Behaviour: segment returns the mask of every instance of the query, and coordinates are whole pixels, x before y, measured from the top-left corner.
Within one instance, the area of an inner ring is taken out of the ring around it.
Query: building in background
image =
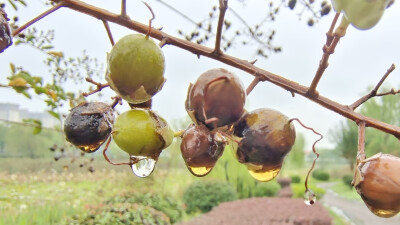
[[[36,119],[41,121],[43,127],[52,128],[60,124],[59,120],[58,120],[49,114],[50,113],[44,112],[39,113],[37,112],[31,112],[26,109],[21,109],[19,105],[18,104],[8,103],[0,103],[0,121],[4,123],[10,122],[13,123],[19,123],[23,122],[23,119]]]

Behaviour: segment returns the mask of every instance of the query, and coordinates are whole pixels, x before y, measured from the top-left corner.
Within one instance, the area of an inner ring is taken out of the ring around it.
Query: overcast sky
[[[388,9],[380,22],[372,29],[364,31],[349,27],[347,34],[340,42],[335,52],[330,59],[330,65],[326,71],[318,87],[320,94],[344,104],[350,104],[359,98],[366,90],[368,86],[376,84],[392,63],[400,65],[400,6],[397,2]],[[277,31],[274,43],[283,47],[282,53],[272,55],[266,60],[255,55],[254,48],[236,45],[227,53],[240,58],[249,60],[258,59],[256,66],[280,75],[304,85],[309,85],[316,71],[322,52],[322,46],[325,41],[325,34],[333,17],[333,12],[311,28],[306,25],[307,16],[300,20],[298,16],[287,8],[282,8],[275,23],[269,25]],[[198,58],[194,55],[172,46],[165,46],[163,50],[166,58],[166,74],[167,82],[160,93],[154,97],[153,109],[169,120],[185,117],[184,101],[189,83],[194,82],[200,74],[212,68],[223,67],[237,74],[246,86],[250,83],[253,77],[243,72],[204,57]],[[84,48],[90,56],[95,57],[105,64],[106,52],[110,51],[111,46],[101,21],[68,9],[62,9],[35,24],[40,29],[56,29],[55,44],[57,50],[63,50],[67,56],[80,56]],[[248,110],[266,107],[278,110],[290,117],[296,117],[302,119],[304,123],[316,129],[326,136],[319,146],[331,146],[329,139],[329,129],[333,129],[344,118],[300,96],[292,97],[287,91],[268,83],[264,83],[257,86],[248,98]],[[9,61],[37,75],[46,75],[48,70],[43,63],[45,55],[27,46],[13,46],[0,55],[0,82],[4,84],[9,73]],[[156,15],[156,19],[152,25],[156,27],[163,27],[163,31],[178,36],[177,29],[192,31],[194,26],[159,3],[155,0],[148,1]],[[207,18],[209,10],[219,1],[213,0],[168,0],[168,2],[197,21]],[[261,19],[267,10],[266,1],[256,0],[248,0],[245,5],[236,0],[232,0],[228,3],[251,24]],[[3,87],[0,91],[0,102],[15,102],[32,111],[42,111],[47,108],[40,100],[34,99],[30,101]],[[150,14],[141,1],[128,0],[128,13],[131,18],[147,24]],[[29,1],[30,7],[20,11],[20,24],[28,20],[46,9],[41,0]],[[120,9],[119,1],[101,0],[86,1],[117,13]],[[393,71],[386,83],[400,88],[400,69]],[[111,29],[116,40],[132,31],[113,25]],[[308,146],[316,137],[296,126],[299,131],[306,133]],[[226,18],[234,21],[235,17],[228,10]],[[14,11],[7,8],[8,13],[12,15]],[[93,96],[90,100],[96,100]]]

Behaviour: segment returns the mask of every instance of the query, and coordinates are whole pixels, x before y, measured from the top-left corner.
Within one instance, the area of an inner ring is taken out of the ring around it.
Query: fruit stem
[[[184,132],[184,130],[179,130],[181,131],[178,131],[174,133],[174,137],[182,137],[182,136]]]
[[[107,34],[111,43],[111,44],[113,47],[115,43],[108,23],[106,20],[102,20],[102,21],[107,32]]]
[[[362,161],[366,159],[365,150],[365,127],[366,129],[365,121],[361,121],[360,123],[359,121],[358,128],[359,133],[358,140],[358,146],[357,161],[357,165]]]
[[[103,151],[103,155],[106,161],[113,165],[126,165],[131,166],[131,163],[113,163],[108,157],[106,153],[106,151],[107,151],[110,144],[112,138],[110,136]]]
[[[309,176],[314,168],[316,163],[316,161],[319,157],[319,153],[316,152],[315,146],[319,141],[323,139],[323,135],[316,131],[312,128],[304,125],[300,120],[301,119],[295,118],[293,118],[289,120],[288,123],[290,123],[295,120],[296,121],[302,126],[307,129],[310,130],[314,133],[320,136],[320,138],[315,141],[312,146],[313,153],[317,156],[316,157],[313,161],[313,163],[307,174],[305,181],[305,185],[306,193],[309,189],[308,188],[308,180]]]

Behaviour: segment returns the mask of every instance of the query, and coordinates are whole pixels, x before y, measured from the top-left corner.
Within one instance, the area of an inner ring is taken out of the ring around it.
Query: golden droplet
[[[275,168],[270,170],[259,172],[261,171],[248,170],[249,172],[256,180],[264,182],[269,181],[276,177],[280,171],[280,168]]]
[[[88,145],[82,145],[76,146],[80,149],[86,153],[92,153],[99,149],[100,147],[105,141],[103,141],[103,140],[99,142],[94,144]]]
[[[194,175],[200,177],[207,175],[212,169],[212,167],[209,168],[205,167],[192,167],[188,166],[188,170]]]
[[[368,205],[369,204],[366,204],[370,211],[376,215],[380,217],[387,218],[395,216],[395,215],[400,212],[399,211],[391,210],[387,210],[377,209],[373,207]]]

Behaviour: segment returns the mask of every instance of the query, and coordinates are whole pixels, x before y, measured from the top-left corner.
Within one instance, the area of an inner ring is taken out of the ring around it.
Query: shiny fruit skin
[[[0,53],[1,53],[13,43],[12,40],[11,30],[9,25],[7,21],[9,20],[7,17],[7,15],[3,8],[0,7]]]
[[[218,140],[217,133],[212,133],[202,124],[198,125],[192,125],[186,130],[182,136],[181,149],[182,157],[184,158],[185,162],[188,167],[201,167],[212,168],[222,154],[225,146],[225,142]]]
[[[295,141],[296,136],[294,126],[291,124],[286,116],[275,110],[269,109],[258,109],[244,115],[234,127],[234,135],[240,139],[236,153],[239,162],[246,164],[249,170],[257,171],[259,172],[271,170],[276,170],[280,169],[284,158],[291,149]]]
[[[118,116],[113,127],[113,138],[116,144],[124,151],[133,156],[142,156],[157,159],[162,150],[169,146],[172,142],[174,135],[174,133],[164,118],[163,118],[151,110],[147,109],[142,109],[136,108],[125,112]]]
[[[73,108],[67,117],[64,124],[64,132],[68,141],[82,150],[89,153],[97,150],[105,141],[110,136],[112,129],[112,124],[114,120],[113,110],[110,106],[105,103],[99,102],[93,102],[89,103],[85,102]]]
[[[201,74],[195,83],[189,88],[186,103],[186,109],[194,122],[197,123],[203,123],[209,128],[213,129],[214,128],[232,124],[238,120],[244,112],[244,108],[246,97],[244,86],[238,77],[232,73],[224,69],[220,68],[221,69],[213,69]],[[212,123],[206,124],[206,119],[216,118],[217,120],[216,124]]]
[[[161,48],[151,39],[141,34],[130,34],[120,39],[113,47],[108,57],[108,66],[106,75],[106,79],[112,89],[118,93],[121,97],[130,103],[139,104],[149,100],[159,91],[160,91],[165,81],[163,74],[165,69],[165,59]]]
[[[332,0],[333,6],[335,11],[339,12],[343,11],[346,18],[352,25],[359,29],[370,29],[378,23],[387,7],[389,7],[393,2],[393,0]]]
[[[357,175],[361,178],[355,181],[355,187],[365,203],[372,212],[381,217],[390,217],[400,212],[400,158],[387,154],[382,154],[380,153],[368,159],[364,160],[358,168]],[[391,213],[384,213],[389,212]]]

